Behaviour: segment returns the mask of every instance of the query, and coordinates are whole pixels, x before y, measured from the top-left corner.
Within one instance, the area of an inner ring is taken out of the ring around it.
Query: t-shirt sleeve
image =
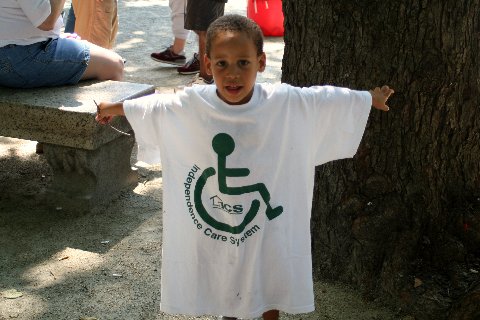
[[[133,129],[138,147],[137,160],[150,164],[156,164],[160,163],[161,125],[161,116],[164,105],[158,94],[151,95],[132,100],[126,100],[124,103],[124,110],[126,117]]]
[[[314,135],[312,150],[314,150],[314,159],[315,165],[320,165],[333,160],[354,157],[362,138],[367,123],[372,101],[371,94],[367,91],[358,91],[349,89],[330,86],[323,86],[321,87],[310,87],[307,91],[312,104],[314,108],[313,112],[315,116],[310,119]]]
[[[49,0],[39,0],[35,1],[29,0],[18,0],[19,5],[34,27],[37,27],[43,23],[51,13],[51,6]]]

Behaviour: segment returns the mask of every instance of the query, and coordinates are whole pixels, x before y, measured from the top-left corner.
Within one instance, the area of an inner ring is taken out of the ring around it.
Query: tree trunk
[[[444,319],[458,312],[458,306],[473,300],[472,291],[480,277],[480,108],[479,96],[480,78],[479,50],[480,36],[480,0],[433,0],[352,1],[282,0],[285,19],[285,49],[282,81],[300,86],[330,84],[357,89],[367,89],[387,84],[395,89],[388,114],[373,110],[360,147],[353,160],[340,160],[317,168],[312,217],[312,235],[315,275],[343,281],[356,285],[369,298],[383,297],[419,319]],[[472,307],[471,315],[480,313],[480,304]]]

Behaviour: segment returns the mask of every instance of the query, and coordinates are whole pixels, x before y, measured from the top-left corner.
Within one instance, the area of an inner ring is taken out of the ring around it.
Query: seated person
[[[0,2],[0,86],[19,88],[27,88],[75,84],[82,80],[94,79],[103,80],[123,80],[124,64],[122,58],[114,52],[66,34],[60,35],[63,24],[62,14],[65,0],[5,0]]]

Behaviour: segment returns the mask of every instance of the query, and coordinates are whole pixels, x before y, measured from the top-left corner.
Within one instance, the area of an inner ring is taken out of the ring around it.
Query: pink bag
[[[282,0],[248,0],[247,9],[247,16],[258,24],[262,30],[264,36],[283,36],[284,32],[284,25],[283,27],[284,18],[282,8]]]

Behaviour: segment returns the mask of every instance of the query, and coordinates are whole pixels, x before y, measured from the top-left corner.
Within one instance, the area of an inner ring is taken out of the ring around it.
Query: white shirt
[[[124,102],[125,113],[133,129],[139,146],[138,160],[153,163],[158,161],[161,155],[164,182],[161,308],[164,312],[194,315],[220,314],[244,318],[258,317],[267,310],[277,309],[290,313],[303,313],[313,311],[314,305],[310,240],[310,222],[315,166],[337,159],[353,157],[361,140],[371,106],[371,95],[367,92],[327,86],[323,87],[298,88],[283,84],[256,84],[251,100],[243,105],[228,105],[217,96],[215,86],[195,86],[175,95],[155,95]],[[267,205],[276,210],[276,216],[270,217]],[[229,143],[229,136],[234,142],[234,147]],[[223,182],[228,187],[222,192]]]
[[[61,16],[57,19],[54,29],[50,31],[43,31],[37,28],[41,24],[47,19],[51,12],[50,0],[2,0],[0,3],[0,48],[9,44],[26,45],[44,41],[50,38],[58,38],[63,24],[63,20]]]

